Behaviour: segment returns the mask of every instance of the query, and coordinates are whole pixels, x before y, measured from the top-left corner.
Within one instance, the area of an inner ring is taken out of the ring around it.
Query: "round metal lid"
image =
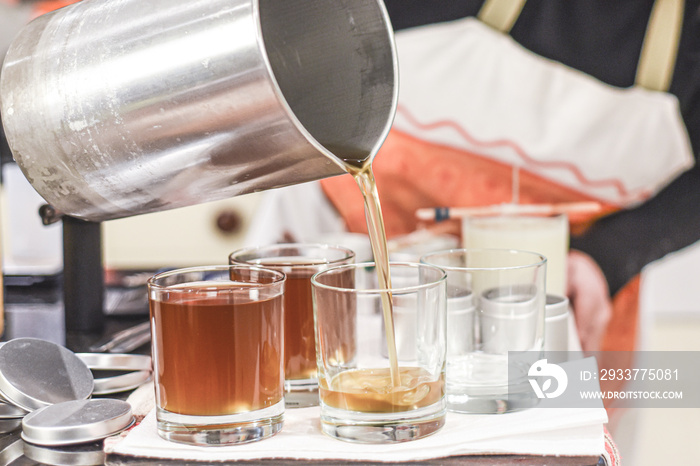
[[[10,403],[5,402],[0,402],[0,421],[10,419],[14,419],[23,417],[29,412]]]
[[[447,293],[447,307],[448,313],[452,313],[460,311],[468,311],[474,309],[473,295],[471,291],[465,289],[455,288],[450,288]]]
[[[555,295],[551,294],[547,294],[546,298],[546,302],[545,311],[546,318],[552,318],[563,315],[567,314],[569,305],[569,301],[567,297],[563,296]]]
[[[11,464],[16,460],[23,456],[24,452],[24,443],[21,439],[11,436],[7,443],[3,442],[2,449],[0,449],[0,464],[7,465]]]
[[[93,372],[94,382],[93,395],[101,395],[112,394],[131,390],[151,380],[152,370],[152,361],[150,356],[143,355],[94,353],[75,353]],[[123,374],[102,377],[100,373],[106,371],[131,371]]]
[[[67,465],[76,466],[91,466],[104,465],[106,456],[101,440],[92,443],[77,445],[58,447],[57,446],[47,447],[24,442],[24,455],[29,459],[44,465],[48,465],[63,466]]]
[[[0,419],[0,434],[4,434],[12,432],[18,429],[21,425],[22,418],[18,418],[14,419]],[[5,463],[0,462],[1,465]]]
[[[94,384],[93,395],[102,395],[118,393],[131,390],[136,388],[151,380],[151,371],[135,371],[124,374],[110,377],[95,378]]]
[[[7,342],[0,347],[0,391],[3,397],[11,403],[29,411],[69,400],[83,400],[89,398],[93,390],[94,380],[93,374],[83,361],[67,348],[48,341],[30,338],[18,338]]]
[[[22,438],[27,442],[47,446],[69,445],[92,442],[120,432],[130,426],[134,421],[130,404],[122,400],[102,398],[104,399],[77,400],[64,402],[45,407],[28,414],[22,421]]]
[[[129,370],[150,371],[152,368],[152,361],[151,356],[130,354],[84,353],[76,353],[76,356],[80,358],[90,369],[103,370]]]
[[[499,287],[486,290],[482,293],[482,298],[480,302],[484,314],[492,317],[509,318],[526,317],[537,311],[536,305],[537,301],[536,286],[525,285],[519,286],[515,286]]]

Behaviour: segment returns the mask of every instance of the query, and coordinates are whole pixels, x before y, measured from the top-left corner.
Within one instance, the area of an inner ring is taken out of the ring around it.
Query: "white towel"
[[[142,421],[125,436],[112,439],[105,443],[105,451],[110,454],[197,461],[222,461],[282,458],[311,460],[330,459],[398,462],[410,460],[424,460],[451,456],[485,454],[508,454],[582,456],[599,456],[605,452],[604,428],[607,418],[604,408],[537,408],[500,415],[477,415],[448,413],[445,426],[434,435],[413,441],[398,444],[370,445],[343,442],[324,435],[320,430],[319,407],[286,410],[283,430],[273,437],[254,443],[232,446],[200,447],[174,443],[162,439],[157,435],[155,412],[151,411]]]

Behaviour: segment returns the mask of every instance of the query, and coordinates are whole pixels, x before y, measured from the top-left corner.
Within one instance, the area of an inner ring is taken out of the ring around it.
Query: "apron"
[[[616,88],[557,62],[543,58],[522,47],[507,34],[525,1],[487,1],[478,16],[396,32],[400,77],[399,103],[394,125],[373,163],[388,238],[409,233],[419,226],[414,214],[418,208],[453,206],[468,207],[506,203],[517,197],[521,203],[596,201],[605,207],[598,216],[633,206],[652,197],[694,163],[693,152],[676,97],[666,92],[670,83],[682,21],[683,1],[656,0],[639,62],[636,85],[629,88]],[[632,349],[635,344],[639,283],[638,275],[614,296],[615,313],[602,349]],[[363,204],[353,178],[345,175],[320,181],[325,193],[352,231],[366,232]],[[572,235],[583,230],[598,217],[587,215],[571,219]],[[519,192],[512,192],[513,166],[519,171]]]

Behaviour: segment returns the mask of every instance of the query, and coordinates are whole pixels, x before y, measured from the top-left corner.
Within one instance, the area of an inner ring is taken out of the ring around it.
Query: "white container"
[[[421,262],[438,266],[447,272],[447,285],[448,307],[446,391],[449,411],[469,413],[501,413],[533,406],[533,393],[527,379],[528,366],[509,364],[509,351],[543,351],[543,341],[546,291],[545,286],[547,262],[542,254],[508,249],[454,249],[431,253],[422,257]],[[457,298],[450,303],[450,298],[465,295],[464,291],[471,291],[470,298],[460,303]],[[464,310],[462,315],[457,314],[460,307]],[[454,323],[462,318],[461,325]]]
[[[568,351],[569,347],[569,340],[568,336],[569,330],[569,322],[570,314],[569,301],[567,297],[553,294],[547,294],[545,309],[545,328],[544,349],[546,352],[555,351]]]
[[[556,216],[501,215],[495,216],[464,217],[462,227],[463,243],[465,248],[472,249],[514,249],[533,252],[544,255],[547,259],[547,272],[546,285],[547,293],[565,296],[567,279],[567,257],[569,246],[569,230],[568,217],[565,213]]]
[[[501,288],[495,288],[485,291],[481,296],[481,338],[483,351],[490,353],[506,353],[510,351],[527,351],[532,349],[533,342],[536,338],[538,325],[538,292],[535,286],[509,286]]]

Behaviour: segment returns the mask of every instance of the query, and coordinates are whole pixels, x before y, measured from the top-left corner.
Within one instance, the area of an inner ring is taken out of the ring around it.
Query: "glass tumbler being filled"
[[[331,268],[315,275],[312,279],[317,337],[320,406],[322,431],[333,438],[360,443],[393,443],[415,440],[437,432],[444,425],[446,409],[445,390],[446,322],[446,273],[441,269],[430,265],[413,263],[390,263],[391,287],[378,286],[377,271],[373,263],[360,263]]]

